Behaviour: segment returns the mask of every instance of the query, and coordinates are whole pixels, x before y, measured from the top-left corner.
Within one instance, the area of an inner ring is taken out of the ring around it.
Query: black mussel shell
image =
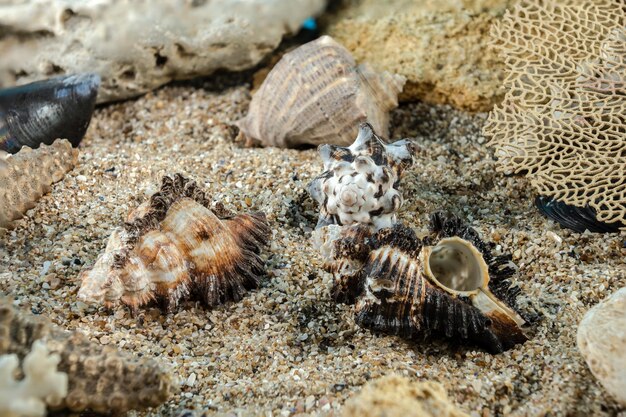
[[[563,227],[582,233],[586,230],[596,233],[616,233],[626,225],[620,222],[610,223],[601,222],[597,220],[595,210],[589,206],[585,207],[577,207],[552,199],[554,198],[543,196],[537,196],[535,200],[535,205],[544,216],[559,223]]]
[[[90,122],[95,105],[100,79],[97,74],[80,74],[54,78],[17,87],[0,90],[0,149],[12,153],[16,153],[25,145],[36,149],[41,143],[49,145],[59,138],[68,139],[74,147],[78,146],[84,135]]]

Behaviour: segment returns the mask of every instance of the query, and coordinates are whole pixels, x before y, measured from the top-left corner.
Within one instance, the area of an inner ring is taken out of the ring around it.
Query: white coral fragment
[[[22,367],[24,378],[18,381],[14,378],[19,365],[18,355],[10,354],[0,356],[0,417],[35,417],[44,416],[46,411],[46,404],[53,405],[58,405],[67,394],[68,390],[68,375],[56,370],[61,358],[58,354],[51,354],[43,342],[37,341],[33,344],[31,352],[23,359]]]
[[[310,195],[320,204],[320,215],[317,228],[332,224],[342,225],[361,224],[369,225],[375,230],[391,226],[396,223],[396,214],[403,202],[402,196],[398,190],[399,180],[403,170],[412,164],[414,149],[410,141],[404,140],[387,145],[378,138],[369,124],[365,123],[360,126],[358,135],[354,143],[348,148],[331,145],[320,146],[319,152],[323,160],[325,171],[310,183],[309,188]]]

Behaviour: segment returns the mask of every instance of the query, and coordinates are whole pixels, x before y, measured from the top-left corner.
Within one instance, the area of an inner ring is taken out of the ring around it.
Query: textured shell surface
[[[36,202],[51,189],[51,185],[59,181],[75,166],[78,156],[78,150],[73,148],[68,140],[57,140],[51,145],[43,145],[34,150],[25,146],[16,154],[8,154],[0,155],[0,228],[9,228],[14,225],[14,221],[21,218],[30,209],[34,207]]]
[[[9,299],[0,299],[0,354],[16,354],[21,360],[31,352],[36,341],[43,344],[50,353],[59,356],[58,371],[67,374],[68,385],[67,394],[64,398],[55,401],[54,408],[65,409],[75,412],[90,410],[97,413],[118,414],[134,409],[138,410],[156,406],[167,400],[174,390],[170,375],[163,370],[155,360],[134,356],[118,350],[112,346],[103,346],[92,342],[83,334],[76,332],[67,332],[53,325],[44,318],[23,311],[13,306]]]
[[[80,74],[54,78],[7,89],[0,90],[0,149],[12,153],[17,153],[24,145],[35,149],[41,144],[52,144],[57,138],[64,138],[69,140],[74,147],[78,146],[88,127],[94,110],[100,79],[97,74]]]
[[[609,393],[622,405],[626,407],[626,287],[622,287],[597,305],[591,308],[584,316],[579,325],[577,333],[577,345],[591,371]]]
[[[78,294],[81,299],[111,306],[120,302],[134,309],[153,300],[160,302],[162,306],[173,309],[182,301],[188,299],[199,299],[207,306],[212,307],[230,300],[239,301],[249,289],[256,288],[264,271],[264,264],[259,255],[262,248],[267,245],[271,233],[263,213],[240,214],[236,215],[219,206],[211,210],[207,197],[195,182],[177,174],[172,177],[164,177],[160,191],[129,215],[126,225],[113,231],[109,239],[104,253],[100,255],[93,267],[81,273],[82,284]]]
[[[398,189],[402,173],[412,164],[415,148],[409,140],[401,140],[387,145],[376,135],[371,125],[363,122],[359,128],[358,136],[350,147],[341,147],[334,145],[323,145],[318,149],[324,165],[324,172],[310,183],[308,190],[313,199],[320,205],[320,213],[317,228],[332,224],[344,225],[365,224],[375,229],[390,227],[396,222],[396,213],[402,205],[403,199]]]
[[[375,331],[395,334],[409,338],[422,334],[434,334],[461,342],[477,344],[493,353],[499,353],[527,340],[523,328],[525,321],[514,309],[519,289],[510,287],[509,279],[514,273],[509,256],[493,256],[488,245],[483,242],[475,231],[462,223],[455,217],[438,213],[433,216],[430,234],[423,239],[418,238],[414,231],[401,224],[373,232],[364,225],[345,227],[338,233],[332,233],[327,236],[336,240],[324,244],[332,246],[325,266],[334,276],[333,296],[337,302],[356,303],[355,311],[357,324]]]
[[[377,73],[366,64],[357,66],[348,50],[328,36],[323,36],[288,53],[276,64],[252,99],[247,116],[238,123],[241,132],[247,139],[268,146],[299,148],[304,146],[330,143],[340,145],[349,145],[356,134],[358,123],[366,121],[372,124],[377,132],[387,135],[389,119],[388,112],[398,105],[397,97],[404,85],[406,78],[385,72]]]

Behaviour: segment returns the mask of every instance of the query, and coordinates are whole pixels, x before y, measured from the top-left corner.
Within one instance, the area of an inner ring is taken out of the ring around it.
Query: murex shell
[[[17,154],[7,154],[0,151],[0,228],[9,228],[14,225],[14,221],[22,217],[30,209],[34,207],[36,202],[45,194],[49,192],[52,184],[61,180],[67,172],[73,168],[77,161],[78,150],[73,148],[67,140],[56,140],[51,146],[42,145],[37,149],[32,149],[25,145]]]
[[[521,328],[526,321],[500,298],[515,306],[519,288],[510,288],[508,278],[514,273],[509,256],[493,256],[488,245],[482,241],[475,230],[461,223],[458,218],[438,213],[432,216],[430,234],[423,239],[418,238],[413,230],[401,224],[374,232],[362,225],[350,227],[327,226],[331,242],[322,247],[322,254],[327,256],[326,268],[334,275],[333,297],[337,302],[356,303],[356,323],[376,331],[395,334],[410,338],[420,334],[433,334],[460,341],[475,343],[493,353],[502,352],[528,339]]]
[[[230,300],[239,301],[247,291],[257,287],[265,266],[259,255],[261,248],[267,245],[271,234],[263,212],[235,215],[219,205],[212,210],[206,195],[195,182],[177,174],[172,177],[164,176],[160,191],[131,213],[124,227],[116,229],[109,238],[105,251],[97,260],[92,269],[84,271],[81,275],[82,283],[78,298],[111,306],[120,302],[134,309],[156,299],[169,309],[175,308],[181,300],[192,298],[201,300],[207,306],[211,307]]]
[[[371,125],[363,122],[359,127],[358,136],[350,147],[341,147],[333,145],[323,145],[318,149],[324,164],[324,172],[310,183],[308,190],[312,197],[321,206],[317,229],[330,224],[347,225],[358,223],[368,225],[376,229],[392,226],[396,221],[396,212],[401,207],[403,200],[398,188],[400,179],[404,171],[412,165],[415,148],[409,140],[402,140],[386,145],[375,133]]]
[[[366,64],[357,65],[348,50],[328,36],[323,36],[288,53],[276,64],[252,99],[247,116],[237,123],[242,133],[250,142],[259,141],[265,146],[288,147],[294,148],[327,143],[348,146],[356,134],[356,126],[361,122],[367,121],[373,125],[375,130],[386,136],[388,132],[389,111],[398,105],[397,97],[406,82],[404,77],[385,72],[377,73]]]
[[[101,77],[95,74],[80,74],[68,76],[53,78],[16,87],[0,90],[0,150],[16,154],[24,145],[35,149],[41,144],[52,144],[57,138],[66,138],[75,148],[80,143],[88,127],[93,113]]]

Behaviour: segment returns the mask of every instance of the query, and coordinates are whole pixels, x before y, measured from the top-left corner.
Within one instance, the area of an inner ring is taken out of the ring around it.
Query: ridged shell
[[[51,146],[44,145],[34,150],[25,146],[15,155],[8,154],[0,155],[0,228],[9,228],[13,226],[13,221],[19,219],[30,209],[34,207],[36,202],[51,189],[51,185],[61,180],[67,172],[71,170],[77,162],[78,150],[72,148],[71,144],[66,140],[56,140]]]
[[[165,308],[174,309],[180,301],[192,298],[201,300],[207,306],[212,307],[230,300],[239,301],[249,290],[257,287],[265,268],[258,252],[268,243],[271,233],[263,213],[256,213],[235,215],[220,207],[213,209],[209,208],[209,200],[196,183],[178,174],[173,177],[164,177],[161,189],[146,203],[132,213],[124,227],[115,230],[110,237],[105,251],[98,259],[92,269],[84,271],[81,275],[82,284],[78,296],[85,301],[98,302],[111,306],[120,302],[129,306],[133,310],[153,300],[160,301]]]
[[[112,346],[104,346],[90,342],[86,336],[77,332],[70,333],[50,324],[46,319],[14,308],[9,300],[0,299],[0,354],[17,354],[22,360],[31,350],[34,341],[41,340],[52,354],[58,354],[61,359],[57,369],[68,375],[68,393],[57,408],[79,412],[89,410],[99,413],[118,414],[134,409],[143,409],[161,404],[172,394],[173,384],[169,375],[162,370],[158,363],[153,360],[134,356],[120,351]]]
[[[420,334],[433,334],[460,341],[475,343],[493,353],[501,352],[527,340],[521,327],[525,321],[507,304],[495,296],[494,292],[514,306],[518,289],[509,289],[508,279],[513,273],[508,256],[493,257],[486,243],[482,242],[474,230],[464,225],[456,218],[436,214],[433,218],[431,234],[422,240],[409,228],[400,224],[373,233],[366,227],[361,225],[342,229],[340,238],[334,241],[327,267],[336,277],[332,293],[337,302],[356,303],[356,323],[376,331],[395,334],[410,338]]]
[[[252,99],[247,116],[238,123],[244,137],[253,142],[257,141],[266,146],[297,148],[309,145],[318,145],[328,143],[346,146],[350,144],[357,133],[357,127],[360,122],[367,121],[373,125],[375,130],[386,136],[388,132],[388,112],[398,105],[397,96],[402,90],[406,78],[385,72],[376,74],[367,64],[357,65],[348,50],[328,36],[323,36],[288,53],[276,64]]]
[[[17,87],[0,90],[0,150],[16,154],[24,145],[35,149],[41,144],[51,144],[58,138],[68,139],[75,148],[80,143],[89,125],[95,105],[100,79],[99,75],[91,74],[79,74],[40,81]]]
[[[319,151],[324,164],[324,172],[312,181],[307,190],[320,206],[320,213],[317,228],[332,224],[344,225],[365,224],[375,229],[390,227],[396,222],[396,213],[402,205],[403,199],[398,189],[402,173],[412,164],[415,147],[407,140],[402,140],[386,145],[375,133],[369,123],[362,123],[359,128],[358,136],[352,145],[348,147],[329,145],[320,146]]]

